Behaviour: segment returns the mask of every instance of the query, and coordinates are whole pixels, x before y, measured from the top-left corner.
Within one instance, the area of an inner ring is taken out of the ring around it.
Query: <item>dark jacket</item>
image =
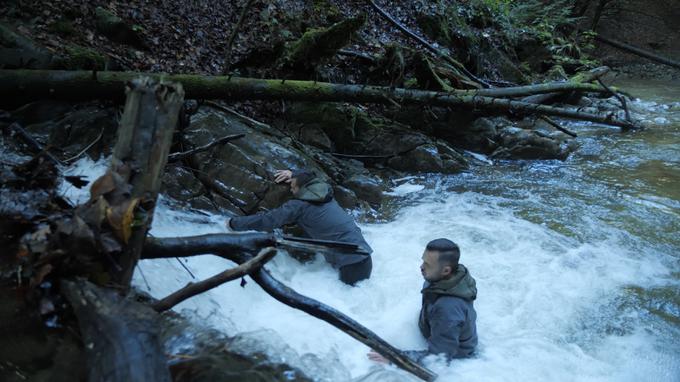
[[[270,231],[288,224],[298,224],[311,239],[328,240],[346,242],[358,245],[368,253],[373,251],[364,238],[360,229],[353,220],[337,203],[333,198],[331,186],[317,178],[302,186],[293,199],[276,208],[264,213],[248,216],[235,217],[230,220],[231,228],[237,231],[249,230]],[[333,255],[327,254],[326,258],[331,264],[337,267],[356,263],[366,259],[366,255],[356,254],[341,254]]]
[[[472,354],[477,344],[476,321],[476,314],[473,305],[477,292],[475,280],[463,265],[459,264],[453,277],[430,284],[426,282],[422,291],[422,306],[419,321],[419,327],[422,334],[427,340],[428,346],[428,351],[410,351],[406,353],[410,356],[420,362],[426,355],[444,353],[448,359],[468,357]]]

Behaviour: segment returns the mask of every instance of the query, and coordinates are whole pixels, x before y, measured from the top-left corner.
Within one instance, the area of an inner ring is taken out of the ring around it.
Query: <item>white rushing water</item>
[[[597,241],[583,242],[519,217],[510,199],[473,192],[456,193],[441,191],[442,187],[424,187],[410,179],[392,192],[409,200],[391,223],[361,225],[366,237],[374,250],[373,277],[352,288],[337,280],[337,273],[320,258],[304,266],[282,252],[267,267],[276,278],[303,294],[337,308],[401,349],[423,349],[425,344],[417,329],[417,316],[420,306],[420,257],[427,241],[446,236],[461,245],[462,261],[476,278],[479,292],[475,307],[478,313],[479,347],[475,358],[456,361],[447,366],[441,360],[431,359],[429,365],[445,381],[680,381],[679,350],[664,335],[664,327],[647,320],[642,309],[620,309],[620,299],[625,285],[652,287],[668,279],[671,270],[663,253],[647,253],[643,257],[618,229],[600,224],[587,229],[598,230]],[[243,353],[264,352],[276,361],[286,362],[320,381],[404,381],[416,379],[392,367],[377,366],[366,359],[367,347],[329,325],[272,299],[251,280],[243,288],[235,281],[191,299],[174,308],[200,323],[214,327],[236,338],[233,345]],[[152,234],[159,237],[225,232],[222,216],[175,210],[162,198],[155,215]],[[160,298],[190,282],[192,277],[174,260],[142,260],[134,280],[136,286]],[[206,278],[234,264],[215,256],[201,256],[184,262],[198,279]],[[69,173],[89,175],[93,180],[104,167],[83,158]]]

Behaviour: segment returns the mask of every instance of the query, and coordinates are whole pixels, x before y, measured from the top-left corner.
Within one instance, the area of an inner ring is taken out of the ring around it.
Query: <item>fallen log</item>
[[[619,120],[610,115],[604,116],[525,102],[453,92],[438,92],[386,87],[337,84],[307,81],[242,78],[225,76],[179,75],[143,74],[183,84],[187,98],[240,100],[247,99],[271,100],[282,99],[296,101],[337,102],[355,102],[392,104],[395,99],[401,104],[423,104],[446,107],[471,108],[501,112],[508,112],[541,115],[551,115],[621,127],[625,129],[636,129],[640,127],[634,123]],[[15,101],[22,96],[27,99],[52,98],[79,100],[102,98],[120,98],[124,84],[141,73],[126,72],[53,71],[11,70],[0,70],[0,92],[5,100],[9,99]]]
[[[275,245],[276,239],[273,234],[261,233],[239,233],[237,234],[210,234],[187,237],[167,238],[162,238],[148,237],[145,243],[142,255],[142,259],[150,259],[176,257],[186,257],[219,252],[225,254],[248,252],[256,252],[261,248]],[[173,255],[168,255],[168,251],[172,251]]]
[[[431,381],[436,378],[436,374],[418,364],[413,360],[368,329],[342,313],[320,302],[300,294],[275,279],[263,266],[250,274],[251,278],[266,292],[279,301],[296,309],[301,310],[334,326],[383,355],[397,366],[427,381]],[[213,254],[232,261],[238,264],[243,264],[252,259],[252,255],[242,251],[234,250],[240,246],[244,247],[252,245],[266,238],[271,239],[272,235],[252,234],[219,234],[177,238],[148,238],[142,258],[164,258],[192,256],[206,254]]]
[[[595,37],[596,40],[631,54],[637,55],[648,59],[652,61],[676,68],[676,69],[680,69],[680,62],[672,60],[671,59],[642,49],[619,41],[615,40],[596,34]]]
[[[260,251],[258,255],[234,268],[229,269],[202,281],[188,284],[184,287],[158,301],[151,306],[156,312],[162,312],[170,309],[185,300],[230,281],[240,278],[254,271],[273,258],[277,252],[275,248],[271,247],[267,247]]]
[[[169,382],[171,379],[163,349],[160,344],[157,324],[155,320],[156,313],[147,306],[137,302],[130,298],[123,298],[115,290],[100,288],[86,281],[62,281],[61,290],[68,300],[76,315],[81,334],[88,366],[88,382],[106,381],[111,382],[146,381]]]
[[[588,71],[579,73],[569,79],[568,83],[577,84],[584,84],[592,82],[604,76],[610,71],[610,67],[602,66]],[[522,99],[523,102],[542,104],[545,104],[563,94],[556,92],[551,92],[551,93],[531,95]]]

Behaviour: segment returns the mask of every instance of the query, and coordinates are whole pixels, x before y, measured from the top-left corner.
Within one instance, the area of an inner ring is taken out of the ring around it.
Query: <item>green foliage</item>
[[[551,52],[553,64],[575,70],[589,68],[594,66],[598,63],[589,57],[587,52],[594,48],[593,41],[594,34],[590,32],[575,33],[572,25],[579,21],[570,14],[575,1],[571,0],[543,1],[539,0],[524,0],[522,1],[513,1],[510,6],[509,17],[512,23],[513,38],[523,34],[533,35]]]

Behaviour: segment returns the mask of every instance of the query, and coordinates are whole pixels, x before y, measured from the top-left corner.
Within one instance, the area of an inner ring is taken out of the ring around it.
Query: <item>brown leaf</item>
[[[108,193],[115,189],[115,184],[112,171],[107,171],[107,173],[97,179],[92,185],[90,189],[90,199],[92,200],[97,198]]]
[[[87,203],[77,208],[77,215],[90,225],[94,227],[100,227],[102,222],[106,217],[107,208],[109,207],[109,204],[103,196],[98,196],[95,201],[92,199]]]
[[[118,238],[124,243],[127,244],[132,232],[132,226],[134,219],[134,213],[137,206],[139,204],[140,198],[133,198],[135,199],[130,199],[117,206],[107,209],[107,220]]]

